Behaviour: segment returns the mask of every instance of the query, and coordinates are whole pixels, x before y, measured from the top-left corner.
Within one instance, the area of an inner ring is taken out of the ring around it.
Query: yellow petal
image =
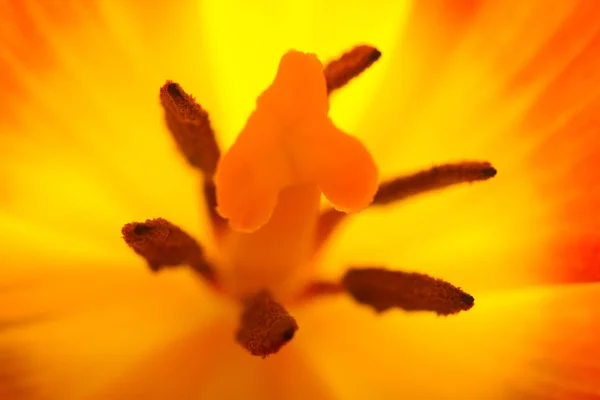
[[[98,267],[92,268],[88,265],[80,271],[54,269],[44,272],[39,268],[1,281],[0,301],[7,306],[0,309],[0,348],[7,350],[13,361],[15,385],[27,388],[34,398],[61,399],[85,397],[114,381],[138,362],[159,348],[201,326],[211,313],[218,311],[218,301],[203,286],[202,282],[195,281],[188,273],[165,273],[159,279],[142,269],[135,273],[129,268],[119,272],[112,268]],[[0,378],[0,388],[6,388],[6,383]]]
[[[295,339],[341,399],[379,398],[450,399],[460,398],[473,399],[551,398],[588,399],[600,396],[600,347],[597,340],[600,329],[600,311],[590,305],[600,301],[600,284],[530,289],[477,297],[473,310],[451,318],[393,312],[380,315],[346,300],[316,305],[305,313],[296,315],[302,334]]]
[[[130,220],[161,216],[177,222],[189,221],[192,231],[199,231],[201,211],[198,205],[201,192],[197,178],[177,153],[165,126],[158,101],[158,89],[167,77],[176,79],[198,97],[209,110],[214,108],[209,82],[194,79],[202,70],[200,57],[188,47],[195,44],[179,39],[192,35],[194,20],[185,8],[186,1],[175,5],[159,2],[149,9],[136,10],[137,2],[72,2],[57,8],[51,3],[29,0],[2,2],[0,12],[3,17],[1,69],[14,79],[15,90],[0,95],[7,107],[1,112],[0,159],[0,207],[4,211],[51,225],[63,225],[65,229],[82,235],[97,234],[106,240],[117,239],[119,225]],[[141,38],[156,40],[150,49]],[[77,221],[90,224],[87,232]],[[38,59],[30,54],[51,54]],[[169,23],[177,19],[176,27]],[[142,12],[146,19],[138,19]]]
[[[355,223],[356,235],[340,239],[341,251],[328,265],[343,265],[350,261],[383,262],[429,272],[462,285],[486,288],[544,281],[556,269],[561,277],[570,276],[571,252],[580,242],[574,233],[587,239],[581,256],[576,259],[589,279],[597,246],[595,173],[598,147],[592,124],[588,135],[578,136],[597,113],[597,105],[589,100],[597,86],[597,2],[573,1],[558,2],[550,13],[545,2],[400,2],[396,5],[365,8],[363,2],[343,8],[317,1],[272,8],[263,14],[255,3],[239,2],[206,2],[188,9],[189,3],[156,2],[157,6],[134,8],[128,2],[76,3],[47,13],[48,2],[2,2],[0,13],[3,17],[0,78],[7,89],[1,97],[2,150],[25,131],[41,132],[44,147],[68,134],[79,143],[73,152],[109,171],[101,181],[117,181],[124,196],[158,203],[157,214],[178,222],[197,204],[182,188],[191,182],[168,143],[152,133],[160,118],[150,122],[148,115],[161,115],[151,92],[168,77],[177,79],[199,98],[218,99],[206,77],[215,70],[221,105],[215,119],[230,143],[246,119],[256,94],[267,84],[279,56],[291,47],[317,52],[324,60],[361,41],[372,41],[385,53],[380,68],[351,86],[332,108],[332,117],[344,130],[359,133],[389,175],[451,158],[489,158],[500,170],[497,186],[462,188],[437,199],[423,199],[391,214],[375,214]],[[561,292],[559,296],[525,295],[516,305],[507,299],[480,299],[472,312],[455,320],[391,318],[385,322],[363,315],[365,325],[355,324],[356,314],[335,330],[330,312],[312,327],[311,349],[320,372],[342,396],[374,395],[351,383],[372,384],[381,392],[396,394],[398,379],[416,393],[439,390],[467,394],[496,394],[498,369],[514,380],[505,398],[547,397],[548,388],[562,398],[597,397],[597,315],[588,305],[597,303],[597,296]],[[60,382],[52,390],[62,398],[90,391],[90,387],[73,387],[74,379],[90,364],[80,363],[68,368],[61,364],[65,333],[77,338],[91,331],[66,324],[53,328],[46,344],[43,330],[31,335],[37,346],[21,346],[38,364],[21,366],[20,351],[14,351],[18,372],[37,366],[49,374],[45,381]],[[11,218],[15,210],[30,211],[47,226],[54,222],[42,205],[52,173],[44,175],[44,168],[66,158],[59,151],[24,175],[14,174],[8,162],[0,170],[2,201],[24,187],[18,176],[38,176],[37,190],[11,199]],[[100,213],[107,199],[118,211],[151,203],[133,201],[129,208],[101,190],[92,211]],[[89,317],[89,326],[129,322],[129,308],[122,314]],[[538,311],[544,303],[557,315],[552,323],[534,330],[545,316],[527,314],[525,304]],[[551,354],[550,371],[532,372],[527,361]],[[90,345],[98,360],[111,353],[96,344],[114,336],[108,331],[103,338],[94,337]],[[365,363],[401,373],[386,377],[361,368]],[[76,172],[67,179],[87,189],[97,188]],[[80,21],[85,30],[55,29],[59,22]],[[91,386],[99,386],[115,378],[103,368]],[[413,367],[407,360],[421,360],[425,351],[439,357]],[[354,330],[369,330],[362,339],[344,340]],[[20,4],[35,6],[34,20],[28,19]],[[134,341],[128,336],[112,355],[117,356]],[[545,335],[566,350],[562,353],[542,340]],[[210,66],[205,68],[206,54],[197,51],[199,41],[210,56]],[[75,219],[82,215],[66,207],[59,211]],[[7,5],[21,9],[16,19],[4,9]],[[525,360],[526,367],[509,371],[515,360]],[[562,244],[560,263],[555,263],[555,244]],[[145,103],[130,110],[132,98],[144,98]],[[360,132],[355,129],[359,118],[370,117]],[[373,94],[389,70],[380,97]],[[173,197],[190,200],[171,209]],[[94,239],[73,241],[96,247]],[[254,61],[241,71],[240,59]],[[18,158],[26,156],[28,147],[23,145]],[[454,346],[446,347],[443,331]],[[197,28],[209,33],[198,39]],[[162,191],[153,190],[157,177]],[[5,30],[18,20],[18,29]],[[472,384],[492,382],[487,388]],[[472,375],[464,380],[465,366]],[[60,115],[58,124],[48,116]],[[19,210],[19,197],[26,200]],[[404,23],[410,9],[410,24]],[[365,99],[374,101],[365,109]],[[588,361],[588,369],[577,368]]]
[[[366,109],[368,117],[356,132],[370,149],[380,168],[382,179],[411,172],[442,162],[470,159],[490,161],[499,172],[494,179],[484,184],[458,186],[449,190],[413,199],[405,203],[361,215],[350,222],[340,234],[332,250],[322,261],[326,274],[339,275],[351,262],[372,263],[430,273],[470,289],[497,289],[552,282],[573,281],[597,281],[600,276],[597,267],[575,268],[566,255],[582,241],[590,260],[598,242],[597,184],[600,147],[595,128],[600,106],[597,97],[600,80],[598,49],[600,25],[596,16],[599,11],[597,2],[579,1],[559,2],[552,13],[545,12],[547,3],[540,1],[517,3],[491,0],[479,2],[441,2],[434,4],[415,2],[409,17],[410,23],[394,51],[383,55],[382,62],[404,66],[402,72],[391,71],[383,77],[385,82]]]
[[[168,344],[142,360],[115,383],[96,393],[92,399],[103,399],[139,398],[161,400],[166,398],[205,399],[219,398],[234,399],[259,399],[274,400],[283,398],[293,400],[312,398],[319,400],[330,400],[334,398],[326,385],[314,371],[304,355],[291,345],[273,357],[262,359],[251,356],[231,339],[235,327],[234,320],[217,318],[213,323]]]
[[[339,3],[314,0],[273,4],[267,0],[251,4],[240,0],[227,0],[222,2],[202,2],[198,10],[199,30],[210,39],[203,43],[203,56],[210,62],[211,70],[218,79],[220,107],[214,110],[214,118],[223,129],[220,133],[227,146],[234,141],[254,107],[256,97],[271,83],[281,56],[291,49],[313,53],[323,62],[329,61],[359,43],[375,44],[384,54],[381,62],[363,78],[355,80],[348,89],[336,96],[332,106],[332,118],[344,131],[355,132],[358,123],[365,114],[365,106],[374,99],[373,95],[381,80],[383,70],[403,68],[385,62],[386,55],[396,46],[397,37],[404,28],[411,1],[390,2],[379,1],[370,8],[357,0],[346,1],[341,8]],[[231,13],[232,8],[238,12]]]
[[[212,378],[213,371],[222,358],[223,351],[233,345],[232,333],[227,325],[215,323],[209,323],[179,337],[174,336],[171,340],[157,347],[124,371],[115,381],[97,389],[90,399],[120,399],[130,398],[157,399],[177,398],[186,399],[199,398],[198,394]]]

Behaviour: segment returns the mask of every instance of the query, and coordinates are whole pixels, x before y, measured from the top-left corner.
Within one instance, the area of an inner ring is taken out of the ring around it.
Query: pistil
[[[278,295],[300,288],[303,283],[296,272],[310,270],[306,268],[313,254],[315,232],[321,193],[337,208],[343,211],[359,211],[369,205],[377,189],[378,172],[374,161],[364,146],[356,139],[339,130],[328,117],[329,105],[327,87],[322,63],[313,55],[292,51],[283,56],[276,76],[271,86],[258,98],[256,107],[236,141],[219,162],[215,176],[218,212],[227,219],[233,229],[223,248],[226,270],[230,271],[234,283],[233,292],[244,295],[266,287]]]

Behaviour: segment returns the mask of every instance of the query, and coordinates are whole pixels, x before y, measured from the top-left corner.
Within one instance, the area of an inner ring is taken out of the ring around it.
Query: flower
[[[0,310],[0,397],[17,398],[271,398],[548,398],[598,398],[598,298],[598,220],[595,214],[598,143],[594,136],[598,74],[596,2],[574,1],[556,2],[550,12],[542,2],[447,1],[362,5],[315,2],[287,3],[273,9],[239,2],[77,2],[67,7],[43,1],[2,3],[1,101],[0,216],[2,223],[0,302],[11,305]],[[363,42],[374,43],[384,55],[372,71],[333,95],[330,116],[339,128],[357,135],[377,161],[381,177],[391,177],[440,162],[479,158],[492,161],[500,174],[492,182],[453,189],[384,209],[370,210],[347,221],[310,274],[333,281],[351,264],[383,265],[426,273],[460,285],[477,299],[473,310],[446,318],[389,311],[381,316],[343,296],[318,298],[292,312],[301,330],[275,357],[253,358],[232,340],[238,317],[238,305],[225,303],[184,269],[152,275],[121,241],[117,232],[123,223],[161,217],[176,223],[202,242],[209,257],[215,253],[200,202],[197,177],[177,153],[165,131],[155,90],[167,79],[175,79],[206,108],[224,149],[229,147],[254,107],[254,99],[273,78],[279,57],[291,48],[317,53],[321,60],[333,59],[342,51]]]

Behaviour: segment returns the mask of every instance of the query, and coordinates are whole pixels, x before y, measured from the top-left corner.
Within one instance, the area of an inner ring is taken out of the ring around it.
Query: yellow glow
[[[485,37],[478,37],[482,29],[501,45],[518,39],[509,32],[494,27],[502,22],[496,6],[489,5],[473,23],[476,27],[449,56],[443,71],[433,77],[435,87],[424,74],[432,56],[442,50],[435,46],[447,32],[434,30],[425,23],[417,29],[406,26],[406,16],[413,6],[408,2],[375,5],[365,16],[363,7],[341,7],[333,22],[330,13],[321,13],[318,1],[270,7],[267,14],[239,2],[209,3],[201,5],[201,17],[210,40],[205,46],[214,76],[219,77],[219,108],[213,114],[227,143],[238,132],[253,106],[255,97],[273,79],[279,56],[290,48],[314,52],[325,61],[358,42],[375,43],[384,55],[379,63],[358,80],[332,98],[331,115],[336,124],[359,136],[373,153],[382,171],[382,178],[410,172],[438,163],[468,159],[491,160],[500,172],[493,182],[436,193],[380,213],[371,212],[353,220],[321,263],[327,276],[339,274],[350,263],[373,263],[434,274],[473,289],[498,288],[539,281],[539,271],[522,265],[539,265],[543,258],[548,236],[555,228],[544,200],[536,191],[531,173],[519,151],[529,145],[519,137],[527,136],[517,124],[538,90],[537,85],[516,99],[508,98],[492,61],[501,56],[491,52],[478,60],[472,58],[483,48]],[[557,21],[552,19],[537,30],[529,50],[550,34]],[[530,11],[523,9],[514,11],[525,19]],[[521,55],[522,62],[527,61],[526,54]],[[231,16],[230,9],[240,10]]]
[[[392,52],[403,27],[411,6],[409,1],[388,2],[378,0],[366,9],[361,1],[335,2],[308,1],[296,2],[277,2],[265,1],[261,6],[236,0],[228,0],[221,2],[210,1],[199,3],[198,14],[203,35],[202,50],[210,64],[212,74],[217,80],[219,107],[213,111],[213,118],[217,121],[224,143],[229,145],[241,129],[254,105],[255,99],[273,79],[281,55],[291,49],[314,53],[324,62],[339,56],[341,52],[359,43],[375,43],[384,54]],[[339,106],[333,108],[331,116],[342,129],[353,132],[365,111],[365,100],[373,97],[390,65],[386,63],[373,69],[336,100]]]
[[[279,389],[307,399],[306,387],[323,397],[364,398],[376,393],[390,397],[455,395],[462,398],[487,398],[536,379],[535,363],[542,357],[555,357],[548,364],[578,363],[571,353],[596,354],[600,315],[589,305],[597,303],[599,289],[491,292],[553,280],[553,247],[561,238],[588,234],[596,246],[598,227],[595,164],[584,174],[574,174],[576,164],[597,156],[596,130],[584,124],[598,115],[599,67],[593,60],[577,60],[589,69],[568,69],[599,34],[593,2],[564,0],[548,8],[547,1],[514,2],[489,0],[476,12],[463,11],[460,1],[244,1],[240,0],[172,1],[124,0],[72,1],[54,10],[50,1],[0,1],[0,105],[0,304],[11,304],[0,311],[0,322],[16,324],[0,331],[0,398],[13,364],[3,362],[4,348],[15,352],[26,388],[38,396],[63,400],[101,393],[100,399],[113,399],[123,388],[140,390],[146,399],[158,394],[153,385],[163,379],[176,388],[214,398],[242,392],[249,398],[276,397]],[[338,127],[361,138],[379,164],[383,179],[439,163],[467,159],[490,160],[499,172],[492,181],[427,195],[391,208],[367,211],[348,220],[318,264],[320,276],[337,277],[351,264],[381,265],[430,274],[461,286],[477,298],[474,310],[449,319],[393,313],[378,317],[345,299],[318,301],[297,311],[301,331],[279,359],[253,360],[232,342],[233,308],[216,300],[184,271],[151,276],[143,261],[123,245],[118,231],[125,222],[163,216],[191,233],[214,255],[200,198],[200,181],[180,157],[166,131],[157,92],[167,78],[178,82],[208,110],[221,143],[228,148],[243,126],[258,96],[273,79],[280,56],[291,48],[316,53],[323,63],[358,43],[374,44],[384,56],[363,76],[332,96],[330,116]],[[538,55],[547,42],[564,34],[567,44],[545,58]],[[587,392],[598,395],[597,381],[573,375]],[[573,211],[573,200],[589,196],[589,208]],[[553,372],[560,385],[567,373]],[[200,362],[203,348],[206,352],[207,367]],[[583,122],[570,121],[581,114]]]
[[[325,376],[332,392],[344,399],[385,398],[405,397],[419,399],[441,398],[494,399],[518,398],[524,393],[536,392],[548,397],[544,381],[551,383],[560,394],[569,394],[562,398],[584,398],[600,394],[593,373],[577,379],[581,392],[573,391],[572,383],[562,378],[558,369],[573,371],[598,371],[597,363],[579,353],[583,347],[595,353],[594,333],[600,326],[599,311],[589,310],[574,313],[574,309],[598,296],[598,284],[575,289],[564,288],[559,291],[551,288],[514,291],[478,297],[474,309],[455,318],[442,318],[429,315],[407,315],[388,313],[383,318],[364,308],[357,310],[355,305],[346,300],[327,302],[298,315],[298,319],[307,329],[324,332],[314,337],[299,336],[297,343],[316,367],[316,372]],[[565,335],[581,335],[577,341]],[[554,359],[558,351],[562,356],[561,360]],[[349,375],[357,384],[348,384]],[[557,371],[547,371],[555,366]]]

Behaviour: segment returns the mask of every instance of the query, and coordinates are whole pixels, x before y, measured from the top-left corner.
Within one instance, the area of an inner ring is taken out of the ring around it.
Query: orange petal
[[[117,378],[140,359],[207,320],[207,313],[213,312],[204,304],[217,304],[215,300],[186,273],[169,273],[157,280],[141,266],[136,272],[126,268],[119,272],[105,266],[93,268],[83,265],[81,271],[59,270],[44,273],[39,269],[18,275],[14,268],[9,268],[13,278],[9,279],[3,274],[0,280],[0,302],[4,305],[0,310],[0,357],[9,356],[11,365],[1,365],[0,374],[10,367],[9,376],[14,376],[15,385],[31,392],[33,398],[53,399],[82,398]],[[0,377],[0,392],[11,389]]]
[[[174,398],[178,399],[201,398],[196,396],[212,377],[212,371],[219,362],[224,351],[233,345],[232,335],[229,326],[212,322],[185,334],[178,338],[174,337],[171,341],[159,347],[139,360],[119,377],[104,387],[97,390],[89,400],[120,399],[124,398],[155,400]]]
[[[142,360],[115,383],[97,392],[93,399],[140,398],[151,400],[160,400],[170,398],[186,399],[190,398],[207,399],[254,399],[277,400],[283,398],[293,400],[309,399],[322,400],[333,400],[330,390],[299,351],[289,346],[274,357],[263,359],[253,357],[232,340],[232,335],[235,325],[226,319],[218,319],[198,330],[192,332],[159,349],[146,359]]]
[[[596,281],[600,280],[600,267],[594,262],[599,240],[600,215],[597,211],[600,200],[599,179],[600,141],[597,136],[600,78],[600,19],[600,3],[587,0],[557,2],[553,13],[544,12],[547,3],[537,0],[521,4],[491,0],[476,2],[438,2],[434,7],[427,4],[413,6],[410,29],[394,52],[386,55],[385,60],[408,69],[409,74],[389,73],[370,107],[368,123],[358,133],[382,132],[369,137],[369,145],[385,178],[443,162],[482,158],[490,161],[500,172],[494,181],[481,185],[466,185],[432,195],[413,199],[402,206],[366,215],[343,234],[338,255],[333,255],[322,264],[344,266],[356,260],[398,265],[456,282],[470,289],[494,289],[552,282]]]

